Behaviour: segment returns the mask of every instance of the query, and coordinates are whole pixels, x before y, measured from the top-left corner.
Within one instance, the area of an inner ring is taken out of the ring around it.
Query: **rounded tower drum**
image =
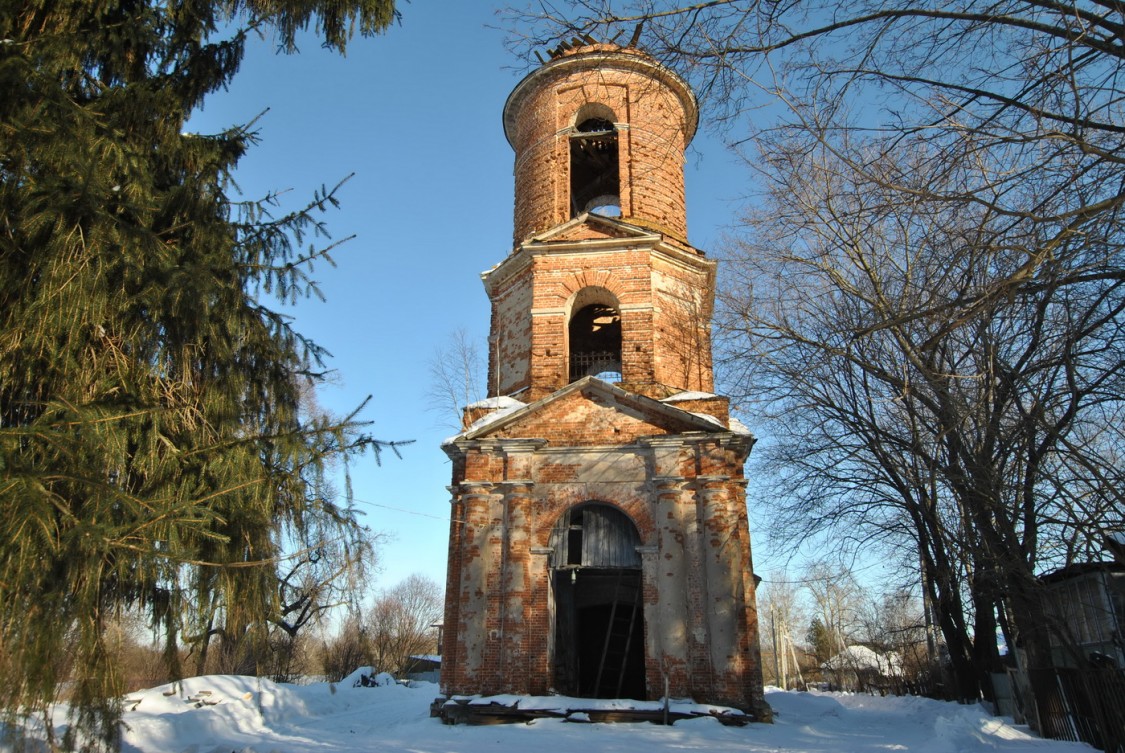
[[[684,185],[684,152],[695,133],[698,115],[695,97],[683,79],[636,49],[607,45],[593,45],[566,51],[526,77],[509,96],[504,109],[504,130],[515,152],[515,210],[514,237],[517,245],[530,237],[588,211],[618,215],[625,220],[667,232],[682,241],[687,237]]]

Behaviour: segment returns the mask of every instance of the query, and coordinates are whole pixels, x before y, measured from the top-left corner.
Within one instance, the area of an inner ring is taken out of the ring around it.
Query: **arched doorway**
[[[606,504],[588,502],[569,509],[560,518],[551,535],[552,588],[554,599],[554,686],[561,694],[581,697],[644,699],[646,694],[644,658],[644,616],[638,531],[631,520],[619,510]]]

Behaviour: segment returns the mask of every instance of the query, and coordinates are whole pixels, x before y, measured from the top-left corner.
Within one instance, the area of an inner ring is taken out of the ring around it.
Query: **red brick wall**
[[[533,73],[518,86],[504,109],[508,135],[516,154],[514,239],[517,244],[570,218],[569,183],[570,154],[569,137],[581,106],[595,102],[611,109],[618,124],[620,183],[623,217],[643,218],[686,240],[687,234],[684,189],[684,152],[695,129],[695,102],[685,83],[640,51],[602,45],[585,48],[553,61]]]
[[[444,447],[454,461],[442,689],[451,694],[548,693],[554,680],[549,536],[560,515],[574,505],[594,501],[617,507],[635,522],[641,542],[647,689],[653,699],[663,694],[665,676],[672,694],[764,712],[743,466],[753,439],[737,432],[700,433],[699,424],[685,416],[595,385],[564,393],[475,439],[462,438]],[[577,305],[595,301],[617,307],[622,327],[622,390],[654,397],[713,389],[710,334],[715,264],[687,245],[682,156],[695,128],[695,101],[681,80],[636,50],[599,45],[573,51],[547,64],[518,85],[505,108],[505,129],[516,153],[515,253],[484,276],[493,311],[488,394],[511,395],[531,404],[569,383],[567,320]],[[569,135],[579,108],[590,102],[611,108],[618,126],[623,221],[657,231],[659,242],[593,223],[529,241],[529,237],[569,221]],[[727,423],[726,398],[705,397],[674,404],[682,410],[707,413]]]
[[[623,381],[639,391],[661,397],[682,390],[710,392],[713,388],[710,334],[714,263],[700,256],[655,249],[623,241],[621,247],[557,252],[524,249],[488,275],[486,285],[493,303],[492,331],[496,341],[490,347],[489,394],[511,394],[522,388],[532,388],[524,399],[538,399],[569,383],[567,324],[579,292],[587,288],[603,289],[621,313]],[[665,389],[647,389],[658,384]]]
[[[452,693],[547,693],[554,678],[548,556],[551,530],[565,509],[591,500],[621,508],[636,525],[644,551],[643,577],[647,684],[651,698],[661,695],[666,674],[673,694],[761,711],[760,665],[749,538],[741,469],[751,441],[747,437],[720,432],[712,436],[680,433],[690,427],[644,411],[598,389],[564,395],[480,440],[464,440],[455,446],[454,509],[462,518],[452,524],[443,689]]]

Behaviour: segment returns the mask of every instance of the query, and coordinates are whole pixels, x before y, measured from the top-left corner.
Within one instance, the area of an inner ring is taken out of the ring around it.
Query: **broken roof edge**
[[[513,254],[525,249],[549,245],[566,247],[572,244],[587,246],[594,244],[608,245],[628,241],[654,246],[663,246],[697,257],[706,257],[705,253],[670,228],[644,218],[631,215],[611,216],[592,211],[585,211],[563,222],[529,236],[514,249]],[[558,241],[551,238],[583,224],[605,228],[624,233],[620,236],[597,239],[587,239]]]
[[[587,46],[577,47],[558,57],[553,57],[526,75],[510,92],[503,107],[501,117],[503,130],[509,145],[515,148],[515,134],[517,114],[530,91],[555,75],[567,75],[568,71],[580,68],[596,69],[613,68],[646,74],[668,87],[679,99],[685,115],[685,148],[692,140],[699,128],[699,105],[694,91],[683,77],[648,53],[635,47],[622,47],[613,43],[597,43]]]
[[[570,229],[587,223],[609,227],[618,230],[630,231],[631,235],[630,240],[658,242],[663,235],[659,232],[627,221],[621,218],[604,215],[590,211],[586,211],[570,219],[531,236],[521,243],[521,248],[534,243],[546,243],[553,242],[551,238]],[[586,239],[580,241],[586,244],[593,242],[618,241],[623,239],[616,237],[597,241]]]
[[[485,289],[522,271],[536,258],[547,255],[575,253],[608,252],[643,249],[660,254],[675,263],[702,270],[710,277],[708,285],[713,287],[718,262],[707,257],[704,252],[672,234],[615,218],[587,212],[534,235],[521,242],[503,259],[479,274]],[[553,236],[585,223],[605,226],[625,231],[625,235],[604,238],[569,240],[550,240]]]
[[[751,430],[744,423],[734,416],[730,416],[728,420],[729,430],[733,433],[739,434],[754,438],[755,436]]]

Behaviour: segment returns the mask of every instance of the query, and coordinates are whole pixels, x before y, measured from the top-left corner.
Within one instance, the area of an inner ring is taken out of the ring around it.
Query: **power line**
[[[773,580],[766,578],[762,578],[761,582],[765,584],[784,585],[807,585],[811,583],[819,583],[839,580],[840,573],[836,573],[814,578],[805,578],[789,580]],[[880,562],[874,562],[870,564],[859,568],[847,568],[846,573],[853,575],[863,572],[885,564]]]
[[[355,498],[351,500],[356,503],[373,507],[390,510],[406,514],[422,517],[430,518],[447,522],[455,522],[462,523],[465,521],[454,521],[448,516],[440,516],[392,506]]]

